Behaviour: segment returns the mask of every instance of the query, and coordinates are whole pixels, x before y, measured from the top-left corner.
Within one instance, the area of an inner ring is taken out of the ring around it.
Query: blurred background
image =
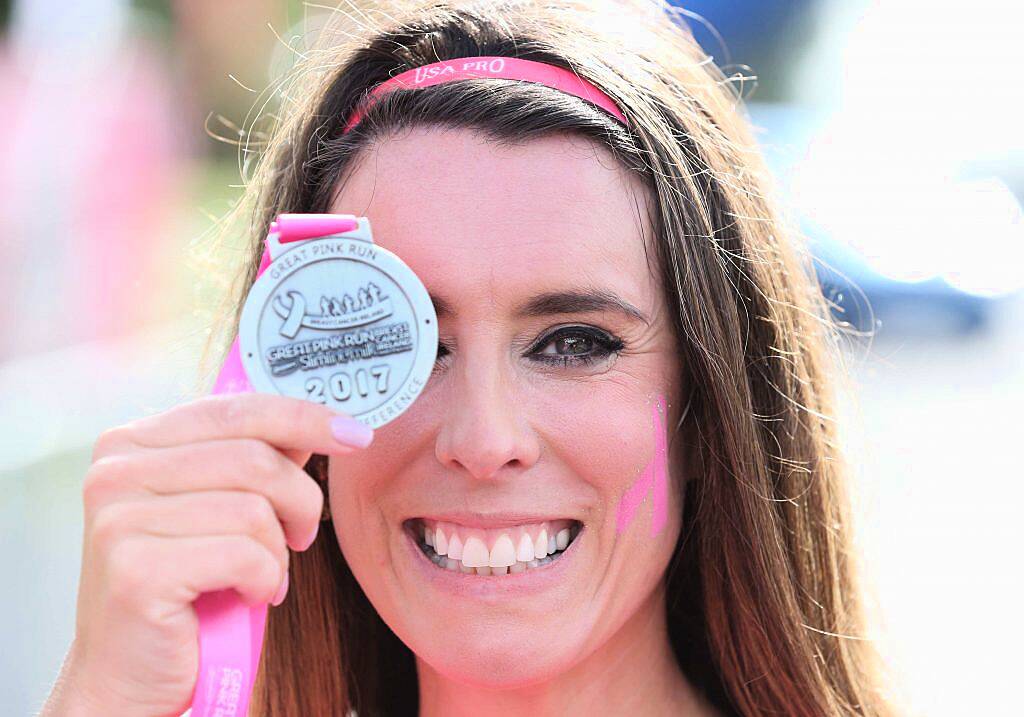
[[[1015,687],[1024,631],[1021,619],[1024,476],[1015,454],[1024,428],[1024,224],[1024,91],[1016,73],[1024,63],[1024,4],[1009,0],[976,0],[968,4],[919,0],[697,0],[684,4],[690,27],[715,61],[737,76],[781,191],[819,258],[819,278],[839,317],[851,327],[845,351],[852,378],[840,415],[855,476],[857,528],[878,622],[873,634],[889,663],[898,696],[918,715],[1019,714]],[[33,715],[43,704],[73,634],[82,531],[81,486],[96,436],[105,428],[165,409],[210,388],[197,368],[205,339],[223,318],[216,310],[231,277],[209,270],[210,261],[234,267],[242,244],[228,242],[210,256],[211,229],[240,192],[238,140],[260,92],[288,66],[305,33],[327,9],[291,0],[75,0],[0,0],[0,215],[6,228],[0,237],[0,568],[0,703],[4,715]]]

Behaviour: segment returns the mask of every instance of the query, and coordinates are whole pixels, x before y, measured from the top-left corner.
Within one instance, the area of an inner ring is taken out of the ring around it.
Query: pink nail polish
[[[299,551],[304,551],[308,549],[315,541],[319,533],[319,522],[310,535],[303,543]]]
[[[279,606],[285,598],[289,587],[289,578],[287,573],[278,591],[272,599],[271,604],[275,606]]]
[[[330,424],[333,436],[340,444],[361,448],[368,446],[372,442],[374,433],[372,428],[357,420],[343,415],[339,415],[332,418]]]

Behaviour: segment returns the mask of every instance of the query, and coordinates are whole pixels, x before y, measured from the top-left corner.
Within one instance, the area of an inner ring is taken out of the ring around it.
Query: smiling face
[[[438,309],[440,347],[433,375],[417,400],[398,418],[378,429],[369,449],[329,460],[329,493],[337,538],[351,569],[382,618],[428,667],[450,678],[481,685],[516,686],[551,678],[602,647],[647,611],[662,609],[655,599],[680,529],[681,477],[670,472],[663,492],[667,519],[652,536],[652,507],[659,482],[651,478],[659,431],[676,424],[681,369],[669,315],[654,268],[647,217],[647,190],[604,150],[586,139],[559,135],[503,148],[470,131],[422,128],[395,136],[366,150],[338,192],[330,211],[370,217],[376,243],[400,256],[424,282]],[[654,420],[660,396],[668,403],[665,421]],[[623,497],[637,509],[623,521]]]

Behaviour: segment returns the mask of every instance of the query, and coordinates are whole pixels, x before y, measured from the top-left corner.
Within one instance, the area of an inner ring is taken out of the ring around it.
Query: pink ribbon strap
[[[246,717],[262,650],[268,605],[247,606],[233,588],[201,594],[193,603],[199,623],[199,671],[192,699],[191,717]],[[271,226],[257,276],[261,276],[272,263],[271,248],[275,242],[281,244],[351,231],[358,227],[358,220],[350,215],[281,214]],[[212,394],[237,393],[253,390],[241,362],[239,338],[236,336],[213,387]]]
[[[267,604],[249,607],[232,588],[201,594],[194,603],[199,623],[200,667],[191,707],[191,717],[222,717],[246,715],[261,652],[267,613]],[[239,341],[236,337],[213,388],[213,394],[246,392],[252,390],[241,363]],[[269,264],[269,256],[265,254],[263,264]]]

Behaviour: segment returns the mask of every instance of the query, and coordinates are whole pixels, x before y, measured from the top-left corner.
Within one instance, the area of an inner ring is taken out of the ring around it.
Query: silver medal
[[[438,337],[437,320],[428,292],[414,272],[395,254],[373,243],[368,218],[359,218],[359,227],[351,232],[286,244],[268,243],[273,262],[253,284],[240,316],[239,341],[242,364],[253,387],[258,391],[304,398],[346,413],[376,428],[399,416],[414,401],[428,381],[436,358]]]

